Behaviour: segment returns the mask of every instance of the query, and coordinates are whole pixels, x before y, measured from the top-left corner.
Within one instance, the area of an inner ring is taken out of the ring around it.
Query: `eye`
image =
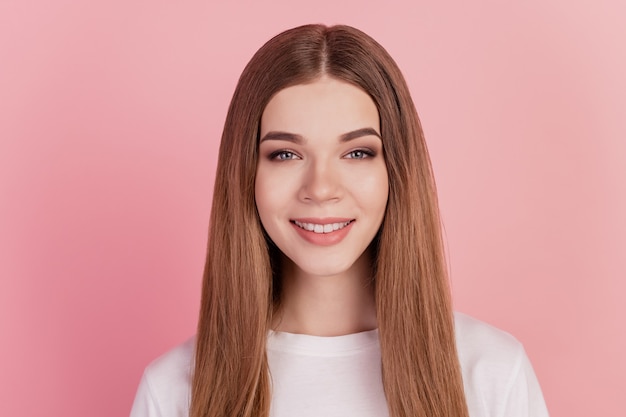
[[[271,153],[270,155],[270,159],[272,160],[276,160],[281,161],[288,160],[299,159],[298,155],[293,152],[286,150],[281,150]]]
[[[374,156],[374,154],[372,151],[364,149],[357,149],[347,153],[345,157],[349,159],[363,159],[368,158]]]

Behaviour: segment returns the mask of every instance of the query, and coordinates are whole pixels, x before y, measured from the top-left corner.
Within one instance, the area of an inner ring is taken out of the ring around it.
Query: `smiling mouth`
[[[347,226],[355,220],[351,220],[343,222],[323,224],[310,223],[297,221],[294,220],[293,223],[302,229],[318,234],[325,234],[333,232],[342,229]]]

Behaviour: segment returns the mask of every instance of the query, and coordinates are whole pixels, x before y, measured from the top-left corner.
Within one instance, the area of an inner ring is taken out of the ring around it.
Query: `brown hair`
[[[378,43],[359,30],[346,26],[305,25],[283,32],[269,41],[255,54],[242,73],[228,111],[220,148],[209,230],[209,240],[203,284],[192,387],[191,417],[268,417],[271,392],[268,364],[265,349],[267,333],[279,298],[280,277],[276,265],[276,250],[264,234],[256,209],[254,196],[259,126],[262,112],[273,95],[287,86],[310,82],[324,75],[351,83],[369,93],[379,110],[385,158],[389,179],[389,198],[384,220],[375,242],[375,291],[381,350],[383,383],[390,414],[394,417],[468,417],[455,341],[453,317],[444,258],[436,190],[429,158],[418,117],[403,76],[394,61]]]

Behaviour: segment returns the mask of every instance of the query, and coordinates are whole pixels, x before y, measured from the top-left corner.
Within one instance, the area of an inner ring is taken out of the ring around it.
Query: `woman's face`
[[[369,95],[354,85],[324,76],[315,82],[289,87],[278,92],[267,105],[261,118],[259,153],[255,189],[256,203],[262,224],[271,239],[298,271],[309,275],[327,276],[345,273],[362,257],[379,229],[384,216],[388,195],[388,178],[383,153],[378,110]]]

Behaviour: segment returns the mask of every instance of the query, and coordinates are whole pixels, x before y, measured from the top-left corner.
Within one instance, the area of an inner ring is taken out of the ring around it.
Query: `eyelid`
[[[365,147],[362,147],[358,148],[352,149],[345,154],[344,157],[349,157],[346,159],[365,159],[374,157],[377,155],[376,151],[370,148]],[[362,152],[366,155],[365,156],[364,158],[353,158],[347,156],[355,152]]]
[[[284,148],[280,149],[270,152],[268,156],[268,159],[274,161],[282,161],[296,159],[302,159],[300,155],[292,149]],[[296,157],[294,158],[287,159],[283,160],[277,159],[278,156],[283,153],[288,153],[292,154]]]

